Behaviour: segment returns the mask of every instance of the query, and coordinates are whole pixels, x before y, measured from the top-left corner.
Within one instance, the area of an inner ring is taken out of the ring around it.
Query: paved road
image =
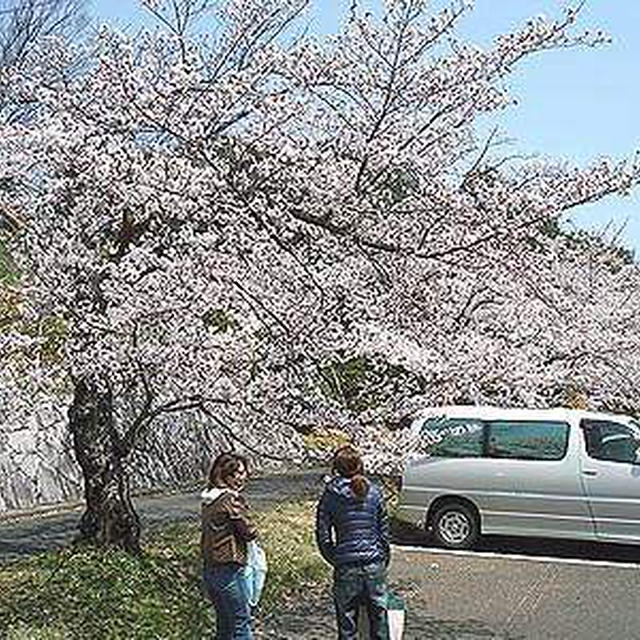
[[[10,561],[24,555],[65,546],[70,543],[76,534],[77,524],[82,512],[82,506],[70,509],[28,517],[10,518],[5,517],[0,520],[0,561]],[[314,498],[321,493],[323,472],[315,471],[307,471],[252,478],[246,489],[246,497],[254,509],[282,500]],[[199,490],[194,492],[171,495],[136,497],[133,501],[143,523],[143,530],[169,521],[198,521],[200,517],[200,503]]]
[[[637,604],[640,587],[640,565],[621,562],[620,551],[612,550],[614,562],[601,560],[602,550],[595,550],[592,545],[583,545],[583,551],[588,555],[594,552],[598,560],[540,557],[535,554],[504,557],[494,552],[454,554],[422,549],[395,548],[391,577],[406,595],[409,607],[407,622],[407,638],[421,639],[436,638],[485,638],[559,640],[628,640],[640,638],[640,611]]]
[[[472,552],[451,552],[429,547],[429,541],[419,536],[407,536],[405,532],[396,532],[397,541],[404,544],[395,545],[390,577],[407,597],[409,608],[407,619],[407,638],[475,638],[585,640],[625,640],[640,639],[640,609],[637,604],[640,587],[640,550],[638,546],[493,536],[484,537]]]
[[[560,557],[550,556],[554,543],[538,541],[524,542],[495,538],[483,543],[482,550],[471,552],[452,552],[426,547],[394,545],[389,577],[393,589],[404,596],[408,607],[404,640],[632,640],[640,638],[640,609],[637,604],[640,587],[640,566],[627,561],[635,549],[613,545],[559,545]],[[324,594],[292,611],[283,611],[273,620],[266,620],[258,637],[267,640],[324,640],[337,637],[329,594]],[[540,545],[544,546],[546,555],[541,555]]]
[[[484,537],[475,551],[467,552],[451,552],[430,547],[423,537],[396,530],[389,576],[393,589],[404,596],[408,607],[404,640],[490,640],[640,640],[640,608],[637,603],[640,586],[640,547],[567,541],[497,537]],[[326,640],[337,636],[329,594],[321,594],[307,602],[299,603],[294,610],[279,612],[275,619],[263,621],[258,637],[267,640]]]
[[[395,589],[404,595],[408,606],[405,640],[449,639],[454,640],[500,639],[505,640],[640,640],[640,608],[637,604],[640,587],[640,547],[495,537],[483,539],[476,551],[452,553],[428,547],[422,538],[397,538],[390,570],[390,580]],[[326,640],[336,637],[330,593],[312,594],[292,609],[279,611],[276,617],[259,621],[258,638],[266,640]],[[9,558],[65,544],[72,536],[80,510],[70,513],[0,522],[0,557]],[[315,497],[320,493],[321,473],[300,473],[252,480],[247,492],[248,498],[256,507],[282,499]],[[199,498],[197,492],[184,495],[138,498],[136,503],[146,526],[169,520],[199,519]]]

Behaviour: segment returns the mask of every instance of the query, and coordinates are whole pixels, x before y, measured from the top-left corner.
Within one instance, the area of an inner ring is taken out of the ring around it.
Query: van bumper
[[[426,511],[424,507],[422,507],[400,504],[396,510],[395,515],[396,519],[402,522],[407,523],[424,529],[426,518]]]

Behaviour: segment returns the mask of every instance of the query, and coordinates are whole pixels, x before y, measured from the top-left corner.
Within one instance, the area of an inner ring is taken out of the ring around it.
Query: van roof
[[[425,407],[414,412],[412,416],[413,420],[423,420],[429,417],[444,416],[452,418],[474,418],[482,420],[498,420],[502,419],[521,420],[559,420],[566,421],[572,418],[613,419],[627,423],[632,418],[626,415],[591,411],[561,407],[537,409],[515,408],[504,408],[492,406],[460,405],[447,405],[445,406],[437,406]]]

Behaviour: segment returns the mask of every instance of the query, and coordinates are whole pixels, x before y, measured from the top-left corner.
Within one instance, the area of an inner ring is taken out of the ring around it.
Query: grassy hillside
[[[213,607],[202,593],[200,576],[199,525],[195,523],[179,523],[151,532],[147,536],[143,557],[135,558],[118,551],[72,548],[30,557],[0,568],[0,637],[12,640],[58,640],[70,638],[115,639],[190,638],[211,637],[215,625]],[[268,614],[287,601],[327,588],[330,571],[316,550],[313,538],[313,502],[283,503],[272,509],[254,514],[269,561],[269,576],[257,616]]]

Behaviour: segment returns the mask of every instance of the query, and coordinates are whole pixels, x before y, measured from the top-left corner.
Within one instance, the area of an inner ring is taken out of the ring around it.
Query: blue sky
[[[497,121],[504,133],[513,139],[513,151],[585,164],[601,156],[620,158],[631,156],[640,146],[640,84],[637,73],[640,62],[640,0],[587,0],[578,27],[586,29],[604,29],[613,39],[612,44],[595,49],[571,49],[542,53],[524,62],[509,80],[508,84],[519,105],[507,111]],[[462,21],[459,32],[480,45],[489,44],[494,36],[522,24],[527,18],[541,14],[551,17],[560,15],[567,2],[563,0],[475,0],[475,9]],[[624,198],[612,197],[574,213],[573,224],[601,230],[619,230],[620,241],[634,250],[640,258],[640,187],[632,196]],[[122,27],[138,24],[142,15],[136,0],[93,0],[92,11],[97,20],[115,22]],[[334,32],[352,0],[315,0],[311,21],[315,31]],[[375,5],[377,0],[359,0],[362,6]]]

